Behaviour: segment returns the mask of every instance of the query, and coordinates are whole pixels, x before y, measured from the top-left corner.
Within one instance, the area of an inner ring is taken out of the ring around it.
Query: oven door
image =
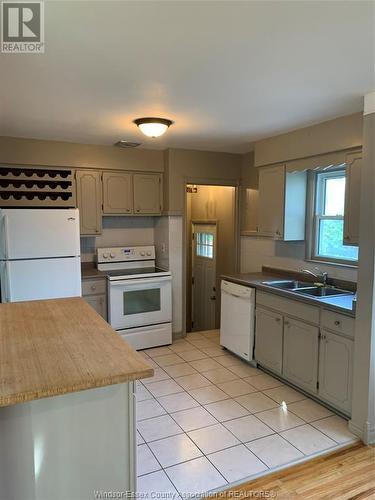
[[[146,278],[109,281],[109,322],[114,329],[122,329],[170,322],[172,318],[171,289],[171,276]]]

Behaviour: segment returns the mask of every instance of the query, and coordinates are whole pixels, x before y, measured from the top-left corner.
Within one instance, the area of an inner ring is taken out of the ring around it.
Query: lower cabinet
[[[277,313],[257,306],[256,311],[256,329],[255,352],[255,358],[261,365],[277,373],[282,374],[283,343],[283,316]]]
[[[354,335],[354,320],[347,316],[325,310],[316,318],[304,308],[302,317],[301,310],[296,307],[294,311],[282,302],[267,293],[268,300],[267,305],[263,307],[264,297],[259,295],[263,305],[256,304],[255,359],[259,364],[288,381],[348,415],[351,415],[352,379],[354,339],[349,337]],[[297,317],[291,317],[295,311]],[[309,322],[305,321],[304,317],[309,318]]]
[[[284,377],[302,388],[314,393],[318,392],[317,391],[318,363],[319,341],[319,328],[308,324],[304,322],[286,317],[284,317],[284,341],[283,364],[283,369],[282,373]]]
[[[346,413],[351,413],[352,374],[353,358],[353,341],[322,329],[321,335],[319,370],[319,395],[325,400]]]
[[[104,295],[96,295],[91,296],[85,296],[83,297],[86,302],[93,307],[94,310],[99,314],[106,320],[107,320],[107,309],[106,296]]]
[[[82,295],[84,300],[99,314],[107,321],[107,302],[106,285],[106,281],[104,278],[98,279],[86,279],[88,278],[82,280]]]

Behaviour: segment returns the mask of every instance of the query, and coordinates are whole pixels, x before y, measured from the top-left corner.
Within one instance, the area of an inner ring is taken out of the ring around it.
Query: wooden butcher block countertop
[[[153,369],[144,359],[115,333],[112,329],[83,299],[78,298],[43,300],[0,304],[0,407],[8,406],[41,398],[48,397],[135,380],[153,376]]]

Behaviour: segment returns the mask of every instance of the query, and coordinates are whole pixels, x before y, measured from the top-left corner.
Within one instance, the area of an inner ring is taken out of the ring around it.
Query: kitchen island
[[[0,304],[0,499],[10,500],[76,500],[96,498],[97,492],[114,491],[135,491],[136,463],[135,402],[135,380],[153,376],[153,370],[142,357],[120,338],[104,320],[80,297],[49,300]]]

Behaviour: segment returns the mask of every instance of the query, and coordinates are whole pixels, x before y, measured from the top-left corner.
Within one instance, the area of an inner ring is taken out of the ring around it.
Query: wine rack
[[[67,168],[15,166],[0,166],[0,207],[48,207],[55,208],[75,206],[75,191],[74,170]]]

